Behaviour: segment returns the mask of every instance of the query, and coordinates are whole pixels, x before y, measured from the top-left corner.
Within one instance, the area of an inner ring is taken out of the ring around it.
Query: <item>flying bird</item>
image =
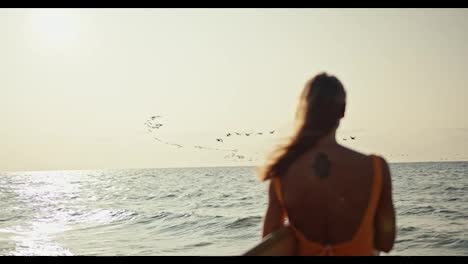
[[[220,138],[215,139],[219,142],[223,142],[224,141]]]
[[[154,129],[158,129],[162,126],[164,125],[162,124],[154,124],[153,126],[149,126]]]
[[[245,133],[246,136],[250,136],[251,133]]]
[[[263,133],[259,132],[260,133],[256,133],[259,135],[263,135]]]
[[[234,133],[237,135],[242,135],[240,133],[236,132]]]
[[[346,141],[346,138],[343,138],[344,141]]]
[[[274,130],[269,132],[271,133],[269,134],[272,134],[276,131]]]
[[[355,137],[351,136],[351,138],[350,136],[351,140],[355,140]]]
[[[231,136],[231,133],[229,133],[226,135],[227,137]]]
[[[152,116],[151,119],[153,120],[157,118],[158,118],[162,117],[158,115],[159,116]]]

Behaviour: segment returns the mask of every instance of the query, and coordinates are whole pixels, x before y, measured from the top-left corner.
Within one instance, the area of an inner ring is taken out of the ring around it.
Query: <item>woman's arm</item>
[[[382,190],[379,202],[376,213],[375,224],[375,242],[374,240],[375,249],[379,251],[383,251],[387,253],[393,248],[395,240],[396,234],[396,225],[395,212],[392,197],[392,185],[390,171],[387,162],[382,158],[382,167],[383,173]]]
[[[284,222],[283,213],[282,209],[276,194],[274,186],[274,181],[270,180],[269,192],[268,196],[269,196],[268,206],[264,220],[262,237],[264,237],[276,230],[282,227]]]

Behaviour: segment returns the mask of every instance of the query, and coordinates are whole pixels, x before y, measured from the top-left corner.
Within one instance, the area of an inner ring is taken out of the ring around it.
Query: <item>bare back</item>
[[[323,146],[319,146],[307,152],[294,162],[286,175],[282,176],[282,184],[285,202],[291,222],[299,229],[308,240],[321,243],[337,244],[351,240],[360,226],[362,219],[367,208],[372,187],[374,170],[371,157],[354,151],[337,144]],[[317,153],[325,153],[330,161],[330,172],[327,177],[321,178],[317,175],[313,167]]]

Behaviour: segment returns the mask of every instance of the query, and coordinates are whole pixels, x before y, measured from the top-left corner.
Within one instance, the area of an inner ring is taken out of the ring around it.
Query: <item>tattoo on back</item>
[[[330,173],[330,162],[327,155],[325,153],[319,152],[321,153],[318,153],[313,164],[313,169],[314,167],[315,174],[319,176],[319,178],[323,178],[321,179],[328,177]]]

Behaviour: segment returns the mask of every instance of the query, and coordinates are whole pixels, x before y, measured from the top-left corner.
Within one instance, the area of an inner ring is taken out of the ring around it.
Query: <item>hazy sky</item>
[[[209,166],[259,164],[264,156],[289,134],[298,97],[305,82],[319,71],[326,71],[335,75],[343,82],[348,93],[348,106],[346,116],[338,133],[338,138],[356,136],[357,140],[342,143],[365,153],[380,153],[392,162],[409,161],[468,160],[468,88],[468,10],[394,9],[308,9],[84,9],[1,9],[0,14],[0,171],[29,170]],[[237,148],[246,155],[256,155],[262,159],[255,162],[231,162],[224,159],[224,153],[184,147],[180,149],[158,143],[154,136],[176,143],[214,147]],[[214,139],[234,130],[243,132],[273,130],[279,131],[275,136],[237,137],[220,144]],[[163,127],[150,135],[143,124],[150,115],[162,115]]]

